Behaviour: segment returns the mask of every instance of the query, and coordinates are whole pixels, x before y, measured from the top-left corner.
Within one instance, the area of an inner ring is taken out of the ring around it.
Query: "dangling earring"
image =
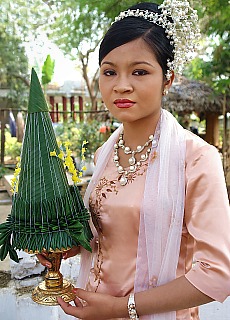
[[[166,96],[168,93],[168,91],[165,87],[163,91],[163,96]]]

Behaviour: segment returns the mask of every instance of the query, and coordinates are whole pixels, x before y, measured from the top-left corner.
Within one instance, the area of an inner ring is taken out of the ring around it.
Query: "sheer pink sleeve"
[[[185,276],[195,287],[215,300],[223,302],[230,293],[230,215],[229,204],[225,182],[220,156],[215,147],[202,143],[198,140],[191,139],[187,144],[188,152],[187,150],[186,185],[185,221],[188,231],[193,238],[195,243],[194,252],[194,266]]]

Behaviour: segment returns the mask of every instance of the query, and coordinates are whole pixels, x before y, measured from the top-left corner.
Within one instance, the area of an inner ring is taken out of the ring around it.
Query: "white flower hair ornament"
[[[167,60],[167,70],[166,77],[169,81],[173,71],[178,74],[181,75],[185,65],[193,58],[193,54],[196,50],[198,45],[198,41],[200,37],[200,32],[198,24],[198,18],[197,11],[191,8],[189,2],[186,0],[181,1],[179,0],[164,0],[162,4],[158,7],[162,12],[161,14],[147,10],[142,10],[140,9],[123,11],[116,17],[114,23],[128,17],[133,17],[142,18],[165,29],[167,38],[170,39],[170,44],[174,46],[174,57],[173,61]]]

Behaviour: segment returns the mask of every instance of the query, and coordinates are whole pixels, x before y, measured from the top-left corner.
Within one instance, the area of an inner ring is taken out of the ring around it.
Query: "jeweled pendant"
[[[135,157],[131,156],[133,157],[129,158],[129,160],[128,160],[130,165],[134,165],[136,161]]]
[[[151,135],[149,136],[149,140],[153,141],[154,137],[155,136]]]
[[[148,155],[149,154],[142,154],[141,156],[141,160],[144,161],[147,159]]]
[[[122,147],[124,142],[123,140],[120,140],[118,143],[119,146]]]
[[[126,154],[130,153],[130,148],[129,147],[125,147],[124,152]]]
[[[120,182],[121,186],[125,186],[126,185],[128,181],[126,177],[123,175],[122,177],[121,175]]]
[[[133,166],[134,165],[130,166],[129,172],[130,171],[132,173],[136,171],[136,166],[135,165]]]
[[[118,173],[122,173],[123,171],[124,170],[122,166],[119,166],[118,169]]]
[[[119,160],[119,158],[116,154],[113,159],[114,161],[115,162]]]
[[[152,146],[155,147],[156,147],[158,143],[157,140],[152,140]]]

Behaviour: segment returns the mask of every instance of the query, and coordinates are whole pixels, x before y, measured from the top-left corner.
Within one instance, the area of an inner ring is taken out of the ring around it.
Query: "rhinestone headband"
[[[185,65],[193,58],[193,55],[197,48],[200,31],[198,25],[198,20],[197,11],[191,8],[189,2],[186,0],[182,1],[178,0],[166,0],[158,7],[162,12],[161,14],[147,10],[142,10],[140,9],[123,11],[116,17],[114,23],[128,17],[140,17],[165,29],[167,38],[170,39],[170,44],[174,46],[174,57],[173,61],[167,60],[167,70],[166,77],[169,81],[173,71],[176,73],[181,75]],[[170,20],[171,17],[172,23]]]

